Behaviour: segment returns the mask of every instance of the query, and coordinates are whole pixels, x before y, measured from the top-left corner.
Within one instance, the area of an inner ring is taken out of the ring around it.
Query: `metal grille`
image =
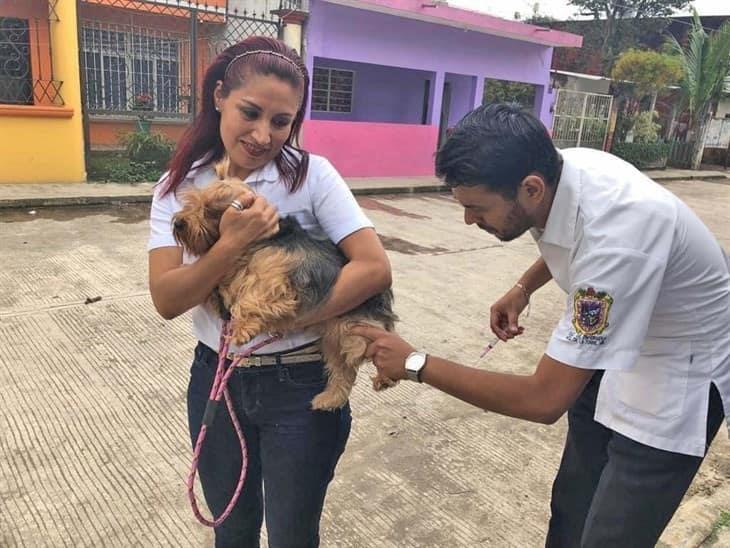
[[[2,1],[4,16],[0,17],[0,103],[24,105],[43,104],[60,106],[65,104],[60,93],[62,82],[54,78],[51,53],[51,22],[58,22],[58,17],[55,8],[58,0],[24,0],[21,6],[21,0]],[[14,7],[26,8],[23,13],[28,13],[27,8],[36,8],[29,10],[44,14],[42,17],[13,17]]]
[[[552,135],[554,143],[558,148],[581,147],[592,148],[600,150],[604,149],[608,132],[609,120],[614,97],[609,95],[581,92],[559,89],[557,95],[554,114]]]
[[[136,113],[150,111],[160,115],[186,115],[191,112],[189,71],[183,70],[183,53],[190,48],[188,35],[161,31],[151,28],[127,25],[114,25],[96,21],[83,21],[81,32],[82,67],[84,72],[85,95],[88,111],[95,114]]]
[[[202,61],[207,65],[219,53],[228,47],[250,36],[268,36],[278,38],[280,30],[280,23],[277,17],[270,18],[262,13],[235,10],[227,14],[225,25],[218,25],[208,24],[202,27],[200,35],[208,42],[207,51],[202,52]]]
[[[312,107],[312,111],[350,113],[352,108],[354,71],[325,68],[323,67],[315,67],[313,76]]]
[[[202,67],[207,66],[221,50],[251,35],[280,36],[280,18],[273,14],[238,11],[235,0],[229,0],[231,9],[226,12],[224,0],[81,0],[81,4],[104,6],[81,12],[81,57],[84,79],[84,98],[88,113],[96,115],[140,115],[147,111],[156,117],[188,117],[196,112],[196,77]],[[279,9],[283,4],[281,0],[267,0],[265,10]],[[268,1],[276,1],[275,6],[269,6]],[[101,13],[109,13],[109,18],[102,17]],[[162,29],[176,28],[175,32]]]

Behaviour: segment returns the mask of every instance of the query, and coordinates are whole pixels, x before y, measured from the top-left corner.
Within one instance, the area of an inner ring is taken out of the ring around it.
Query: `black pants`
[[[680,454],[653,448],[629,439],[594,421],[595,407],[602,372],[597,372],[568,413],[569,428],[561,464],[553,486],[551,506],[552,513],[546,544],[546,548],[596,548],[600,547],[643,548],[653,547],[676,510],[704,458]],[[707,447],[711,443],[724,419],[722,402],[716,387],[712,384],[711,388],[707,428]]]

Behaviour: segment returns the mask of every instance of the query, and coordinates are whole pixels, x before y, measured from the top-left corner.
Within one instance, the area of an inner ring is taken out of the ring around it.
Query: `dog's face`
[[[182,198],[183,208],[173,216],[173,234],[177,242],[193,255],[200,256],[210,249],[220,237],[219,225],[221,217],[232,201],[247,192],[252,192],[248,186],[238,179],[228,178],[215,182],[203,189],[194,189],[185,193]]]

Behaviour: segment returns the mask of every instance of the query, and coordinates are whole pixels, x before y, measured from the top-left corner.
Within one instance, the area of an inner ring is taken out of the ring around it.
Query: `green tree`
[[[669,43],[681,60],[684,74],[681,84],[683,103],[689,114],[689,132],[695,143],[693,162],[693,168],[697,169],[701,161],[704,145],[704,141],[713,103],[722,97],[725,79],[730,75],[730,21],[726,21],[718,30],[708,33],[703,26],[697,12],[693,10],[693,24],[688,36],[688,42],[685,48],[673,36],[669,36]]]
[[[535,105],[536,89],[534,85],[520,82],[491,79],[486,79],[483,100],[484,105],[500,102],[517,103],[524,109],[532,111]]]
[[[669,85],[676,83],[683,77],[682,64],[679,57],[648,50],[629,49],[619,56],[610,76],[615,80],[632,82],[635,97],[639,99],[650,94],[652,98],[649,113],[655,110],[658,93]]]
[[[581,15],[592,16],[594,20],[602,22],[601,29],[602,38],[600,51],[603,62],[603,70],[605,74],[609,74],[620,48],[620,42],[628,26],[636,30],[635,23],[639,21],[663,19],[669,16],[677,10],[684,8],[689,4],[689,0],[569,0],[570,4],[578,7]]]

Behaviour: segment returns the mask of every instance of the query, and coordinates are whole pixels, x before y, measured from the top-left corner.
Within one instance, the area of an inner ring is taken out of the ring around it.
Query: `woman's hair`
[[[302,91],[302,101],[293,121],[290,134],[274,162],[290,192],[294,192],[301,187],[307,174],[309,156],[307,152],[299,148],[297,138],[304,119],[309,94],[309,76],[306,67],[297,52],[279,40],[267,37],[253,36],[229,47],[218,55],[206,71],[203,82],[201,109],[193,123],[186,131],[180,141],[170,162],[168,175],[163,182],[162,195],[174,192],[184,179],[196,161],[201,161],[201,166],[217,162],[224,157],[225,151],[219,128],[219,113],[215,110],[214,93],[218,80],[223,82],[221,91],[224,97],[244,84],[246,78],[252,74],[273,75]]]

